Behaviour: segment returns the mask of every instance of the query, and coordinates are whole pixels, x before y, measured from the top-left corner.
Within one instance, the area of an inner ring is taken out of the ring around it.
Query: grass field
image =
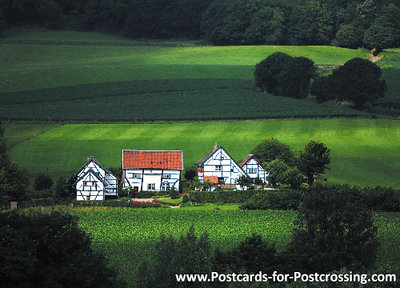
[[[80,217],[79,225],[92,236],[94,248],[107,256],[110,261],[110,265],[115,268],[126,282],[133,288],[137,276],[139,263],[144,260],[149,258],[154,248],[154,244],[159,238],[162,233],[176,237],[186,233],[190,226],[194,225],[197,234],[207,231],[214,247],[218,246],[224,250],[232,247],[253,233],[261,234],[267,241],[275,243],[278,251],[282,252],[290,240],[295,212],[291,211],[272,211],[222,210],[222,211],[186,209],[116,209],[112,210],[105,210],[74,212],[72,213]],[[378,228],[379,249],[377,263],[379,268],[390,264],[390,270],[384,273],[399,273],[400,241],[398,237],[400,230],[400,213],[375,213],[375,223]]]
[[[339,65],[354,57],[367,58],[367,51],[324,46],[231,46],[219,47],[197,46],[193,42],[181,41],[154,42],[134,41],[117,36],[97,33],[62,31],[49,31],[36,28],[26,28],[9,29],[0,45],[0,119],[13,120],[68,121],[128,121],[222,119],[245,119],[338,116],[357,116],[361,114],[349,109],[325,106],[303,101],[266,95],[255,91],[253,81],[254,65],[272,53],[280,51],[295,56],[303,56],[311,58],[317,65]]]
[[[10,152],[11,159],[34,174],[47,173],[53,177],[73,175],[85,162],[88,155],[95,156],[105,167],[119,167],[122,149],[180,149],[184,151],[185,167],[189,167],[212,149],[216,142],[225,147],[236,161],[242,160],[263,140],[273,137],[289,145],[296,150],[302,150],[311,139],[323,141],[331,149],[332,159],[329,170],[326,175],[331,182],[378,186],[391,186],[400,188],[399,173],[400,175],[400,122],[393,120],[353,119],[321,119],[317,120],[242,121],[174,123],[158,124],[76,124],[52,126],[37,124],[6,124],[6,137],[12,140],[13,146]],[[36,137],[31,138],[32,133],[38,133]]]

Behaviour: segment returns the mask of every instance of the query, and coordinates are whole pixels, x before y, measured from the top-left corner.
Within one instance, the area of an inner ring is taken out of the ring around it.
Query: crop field
[[[41,124],[6,124],[6,137],[12,140],[13,146],[10,151],[11,159],[31,172],[32,177],[43,172],[55,178],[61,176],[70,177],[83,165],[88,155],[95,156],[105,167],[119,167],[122,149],[176,149],[183,150],[185,167],[189,167],[210,151],[215,144],[223,145],[236,161],[241,161],[261,142],[272,137],[290,145],[295,150],[302,150],[311,139],[323,141],[331,150],[332,160],[326,176],[330,182],[377,186],[391,186],[400,188],[399,176],[400,170],[400,124],[397,120],[351,119],[321,119],[317,120],[233,121],[219,122],[215,121],[205,122],[152,124],[75,124],[50,126]]]
[[[141,261],[149,259],[154,248],[154,243],[158,241],[161,233],[178,237],[188,231],[189,227],[193,224],[198,235],[207,231],[214,247],[218,246],[223,250],[231,248],[253,233],[259,234],[269,241],[275,243],[279,252],[284,251],[291,238],[291,232],[295,215],[295,211],[276,211],[272,210],[264,211],[229,210],[215,211],[211,210],[161,209],[116,209],[112,210],[72,212],[80,218],[79,225],[92,236],[93,247],[107,256],[111,265],[128,284],[133,286],[138,273],[137,269]],[[395,273],[400,270],[398,260],[400,256],[400,241],[398,237],[400,230],[400,213],[377,213],[375,217],[380,245],[377,262],[378,266],[390,265],[392,271],[385,271],[385,273]]]
[[[358,111],[346,108],[331,107],[285,97],[279,97],[257,92],[253,88],[253,81],[239,80],[195,80],[163,80],[127,82],[108,84],[87,85],[12,93],[6,93],[0,94],[0,114],[3,119],[12,120],[48,120],[101,121],[127,121],[132,122],[166,120],[201,120],[224,119],[250,119],[300,117],[333,117],[337,116],[346,117],[368,115]]]
[[[7,30],[0,46],[0,119],[14,120],[67,121],[120,121],[185,120],[283,118],[289,117],[358,116],[363,114],[350,109],[324,106],[310,102],[272,96],[255,91],[253,81],[254,65],[272,53],[280,51],[295,56],[303,56],[311,58],[317,65],[339,65],[354,57],[367,58],[367,51],[324,46],[228,46],[220,47],[198,46],[193,42],[178,41],[156,42],[133,41],[122,37],[98,33],[62,31],[51,31],[24,28]]]

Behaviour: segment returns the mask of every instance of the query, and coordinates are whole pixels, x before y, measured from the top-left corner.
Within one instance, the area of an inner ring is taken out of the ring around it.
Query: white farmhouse
[[[259,161],[253,154],[249,154],[239,165],[248,176],[253,179],[259,178],[263,183],[267,183],[266,178],[267,174],[264,167],[263,166]]]
[[[211,183],[217,185],[221,188],[226,189],[241,189],[241,187],[236,184],[237,179],[246,173],[242,169],[233,159],[226,151],[222,146],[215,145],[212,151],[211,151],[196,163],[198,167],[198,179],[201,181],[210,180]]]
[[[170,191],[173,187],[177,190],[179,190],[181,178],[181,172],[183,169],[183,152],[175,150],[174,151],[162,150],[123,150],[122,153],[123,188],[130,187],[131,186],[136,196],[139,191]]]
[[[77,173],[75,176],[77,180],[74,184],[77,193],[76,198],[78,200],[104,200],[106,196],[118,196],[118,178],[107,169],[100,164],[95,158],[89,157],[87,161]]]

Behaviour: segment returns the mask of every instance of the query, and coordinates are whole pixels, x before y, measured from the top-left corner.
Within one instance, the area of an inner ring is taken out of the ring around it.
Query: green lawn
[[[29,170],[32,174],[47,173],[53,177],[73,175],[83,164],[88,156],[95,156],[106,167],[118,167],[120,163],[122,149],[180,149],[184,151],[185,167],[189,167],[211,150],[215,143],[222,144],[237,162],[244,159],[262,140],[273,137],[289,145],[296,150],[301,150],[310,139],[323,141],[331,149],[332,159],[329,170],[326,175],[330,182],[366,185],[400,187],[399,177],[400,173],[400,122],[392,120],[354,119],[321,119],[315,120],[244,121],[171,123],[161,124],[78,124],[60,125],[31,139],[21,142],[10,150],[11,159]],[[28,124],[6,124],[6,137],[17,140],[19,128]],[[31,124],[33,131],[45,131],[48,127],[39,128],[43,124]]]
[[[293,223],[296,213],[292,211],[261,210],[257,211],[239,210],[225,210],[219,211],[195,209],[119,209],[75,212],[71,213],[80,217],[79,225],[92,236],[94,249],[104,253],[110,261],[110,265],[116,269],[121,277],[133,288],[138,274],[137,270],[140,262],[147,259],[151,261],[150,256],[154,248],[154,244],[159,238],[162,233],[168,236],[178,237],[182,234],[186,234],[190,226],[194,225],[196,233],[200,234],[207,231],[213,247],[219,246],[223,250],[230,249],[246,238],[254,233],[261,235],[270,243],[275,243],[279,252],[284,251],[291,238],[291,232],[293,228]],[[383,268],[390,265],[384,273],[399,273],[400,242],[398,236],[400,232],[400,213],[376,213],[375,222],[378,228],[378,237],[380,245],[378,252],[377,266]]]

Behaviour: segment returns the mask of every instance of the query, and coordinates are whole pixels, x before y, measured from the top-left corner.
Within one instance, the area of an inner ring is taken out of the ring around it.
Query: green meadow
[[[211,150],[215,144],[223,145],[236,161],[244,159],[261,141],[272,137],[290,145],[295,150],[302,150],[305,144],[312,139],[322,141],[331,149],[332,159],[329,170],[325,176],[331,183],[344,183],[374,186],[391,186],[400,188],[399,173],[400,175],[400,122],[395,120],[353,119],[317,119],[313,120],[228,121],[222,122],[215,121],[203,122],[144,124],[65,124],[52,126],[40,124],[6,124],[6,137],[12,141],[13,146],[10,152],[11,159],[35,175],[39,173],[46,173],[54,177],[73,175],[85,162],[87,156],[95,156],[106,167],[120,167],[121,149],[176,149],[183,150],[185,167],[189,167]]]
[[[0,44],[0,119],[8,120],[51,121],[100,121],[105,122],[128,121],[132,122],[162,120],[259,119],[265,118],[359,116],[364,114],[350,109],[323,105],[255,92],[253,80],[254,65],[269,55],[279,51],[295,56],[309,57],[318,65],[339,65],[354,57],[367,58],[366,50],[355,50],[324,46],[223,46],[217,47],[196,45],[194,41],[169,41],[159,42],[133,41],[122,37],[98,33],[41,30],[37,28],[7,30]]]

